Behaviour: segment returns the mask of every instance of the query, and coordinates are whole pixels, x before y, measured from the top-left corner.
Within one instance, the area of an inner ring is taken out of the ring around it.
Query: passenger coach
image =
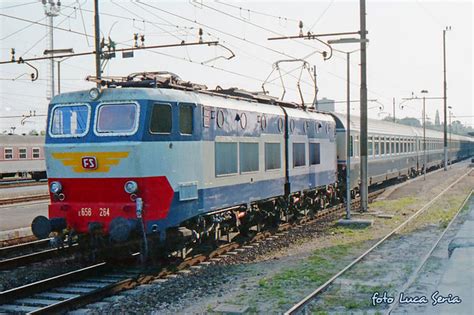
[[[413,177],[423,172],[424,168],[429,169],[440,167],[444,164],[444,133],[429,129],[425,129],[425,139],[423,135],[423,129],[374,119],[368,119],[368,181],[369,185],[380,183],[386,180],[401,177]],[[359,157],[360,143],[360,118],[356,116],[351,116],[351,144],[351,189],[357,191],[360,184],[360,161]],[[452,163],[466,158],[474,154],[474,143],[471,138],[457,135],[448,135],[448,163]],[[346,164],[346,144],[347,116],[343,114],[334,114],[337,124],[337,148],[338,168],[341,175],[345,174]],[[423,147],[426,140],[426,154]]]

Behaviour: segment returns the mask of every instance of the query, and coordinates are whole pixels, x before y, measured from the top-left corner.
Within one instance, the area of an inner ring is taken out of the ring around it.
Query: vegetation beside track
[[[308,294],[344,267],[351,261],[390,231],[408,218],[425,204],[430,197],[418,194],[390,200],[376,201],[369,206],[371,215],[353,215],[357,218],[361,217],[374,219],[376,225],[366,229],[349,229],[344,227],[333,225],[326,229],[323,236],[314,241],[315,250],[309,256],[298,263],[282,269],[263,278],[258,281],[258,286],[253,290],[241,293],[228,303],[235,304],[248,305],[253,312],[282,312],[290,308],[295,300]],[[318,314],[324,314],[327,309],[337,313],[358,310],[368,310],[371,306],[367,296],[374,292],[382,292],[387,290],[392,292],[397,289],[392,285],[381,286],[370,282],[372,278],[383,278],[383,271],[366,268],[358,268],[350,273],[357,279],[366,279],[353,285],[357,288],[341,295],[336,293],[344,286],[339,283],[335,285],[330,294],[325,294],[324,298],[318,306],[311,310]],[[400,236],[414,232],[423,231],[434,226],[441,229],[446,227],[473,186],[472,178],[466,178],[433,204],[405,228]],[[408,274],[412,271],[411,267],[401,266],[400,272]],[[376,217],[381,213],[394,216],[390,219]]]

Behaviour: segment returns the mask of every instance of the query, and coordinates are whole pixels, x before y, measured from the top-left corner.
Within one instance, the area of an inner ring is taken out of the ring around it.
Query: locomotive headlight
[[[93,88],[89,90],[89,97],[93,100],[97,100],[99,98],[101,93],[99,89],[97,88]]]
[[[55,182],[51,182],[50,187],[50,192],[54,194],[57,194],[61,192],[62,190],[62,186],[60,182],[54,181]]]
[[[124,186],[124,190],[128,193],[130,194],[134,193],[138,191],[138,184],[134,181],[127,181]]]

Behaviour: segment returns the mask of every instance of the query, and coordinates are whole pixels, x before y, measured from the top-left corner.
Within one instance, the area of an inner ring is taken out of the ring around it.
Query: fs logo
[[[88,157],[82,157],[82,167],[85,169],[89,170],[93,170],[97,169],[98,165],[97,166],[97,161],[96,157],[90,156],[86,156]]]

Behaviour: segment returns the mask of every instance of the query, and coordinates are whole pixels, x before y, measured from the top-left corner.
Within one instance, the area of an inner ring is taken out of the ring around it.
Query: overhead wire
[[[216,28],[206,24],[179,15],[163,9],[153,6],[148,3],[144,3],[137,1],[139,3],[157,10],[187,21],[218,32],[225,35],[242,41],[262,48],[284,56],[290,58],[294,59],[294,57],[290,55],[275,49],[266,46],[247,39],[222,30]],[[301,81],[306,84],[310,84],[306,81]],[[149,14],[156,15],[148,11],[147,11]],[[318,52],[313,52],[316,53]]]
[[[22,18],[5,14],[1,13],[0,12],[0,16],[3,16],[8,18],[30,23],[43,26],[49,26],[48,24],[37,22]],[[55,29],[63,31],[84,36],[93,37],[93,36],[83,33],[76,31],[75,31],[68,29],[55,26],[51,26]]]
[[[223,15],[227,16],[258,28],[271,33],[278,36],[284,36],[284,34],[282,34],[266,27],[262,26],[258,24],[244,19],[218,9],[206,4],[202,3],[202,7],[207,8],[216,12]],[[289,39],[304,46],[309,47],[312,49],[318,49],[312,45],[308,44],[304,42],[298,41],[294,39]],[[291,56],[290,56],[288,57],[295,58]]]
[[[129,9],[128,9],[112,0],[111,1],[111,3],[121,8],[126,11],[135,16],[140,17],[139,15],[133,12]],[[152,25],[159,29],[166,33],[167,33],[171,36],[179,40],[183,40],[182,39],[166,30],[163,28],[157,25]]]
[[[331,0],[327,7],[325,9],[318,17],[316,20],[309,29],[308,31],[310,32],[320,21],[322,18],[327,12],[334,2],[334,0]]]
[[[158,51],[152,50],[145,50],[146,52],[151,53],[157,54],[168,57],[173,59],[185,61],[194,64],[198,65],[217,70],[223,72],[227,73],[247,79],[253,80],[259,82],[263,82],[263,79],[244,74],[231,70],[226,69],[212,65],[207,64],[183,57],[181,57]],[[291,90],[296,91],[296,89],[288,89]],[[124,45],[126,46],[133,47],[130,45]]]
[[[283,34],[279,33],[267,28],[241,18],[234,16],[231,14],[212,7],[208,5],[201,3],[202,7],[208,8],[224,15],[229,16],[235,19],[239,20],[243,22],[272,33],[279,36],[283,36]],[[332,0],[316,21],[311,27],[310,30],[318,23],[332,5],[335,2]],[[323,69],[323,71],[334,76],[343,80],[347,79]],[[391,99],[379,93],[369,90],[372,94],[379,95],[387,100]],[[283,73],[282,76],[292,73],[300,69],[299,67],[292,70]],[[295,41],[301,44],[314,49],[316,48],[314,46],[299,42],[294,39],[291,40]],[[333,55],[337,58],[345,61],[345,58],[337,55]],[[306,56],[298,59],[305,60],[310,57]],[[308,84],[305,80],[301,80],[307,84]],[[223,3],[218,1],[216,2],[221,4]],[[289,57],[294,59],[296,58],[291,56]],[[351,83],[352,86],[356,83]],[[354,67],[356,65],[350,64]],[[310,56],[314,54],[310,54]]]
[[[166,11],[168,13],[196,24],[216,31],[223,34],[240,40],[261,47],[279,54],[282,54],[290,58],[294,58],[293,56],[289,55],[286,54],[282,52],[254,42],[246,39],[227,32],[219,30],[219,29],[201,23],[196,20],[191,20],[187,18],[180,16],[170,12]],[[304,83],[313,86],[312,84],[304,80],[301,81]],[[155,16],[157,16],[157,15],[149,11],[145,11]],[[142,4],[149,6],[154,7],[145,3]],[[310,54],[311,55],[317,53],[317,51]],[[293,79],[298,77],[292,75]],[[156,8],[157,9],[161,11],[162,11],[162,9]],[[142,2],[136,1],[140,3]],[[262,81],[259,82],[263,82],[263,79]]]
[[[256,14],[277,19],[280,20],[290,21],[299,22],[299,20],[282,16],[278,16],[259,11],[238,6],[218,0],[215,1],[215,2],[226,6],[238,9],[242,11],[246,11],[247,12]]]
[[[46,34],[43,36],[30,47],[29,49],[22,53],[22,56],[26,55],[29,52],[40,43],[44,40],[43,39],[47,37],[49,35],[47,34]],[[66,21],[74,12],[73,10],[70,14],[60,21],[57,25],[60,25]]]
[[[188,28],[193,29],[193,27],[185,27],[173,24],[171,24],[167,23],[167,24],[149,21],[150,20],[140,19],[139,21],[150,24],[154,24],[166,27],[181,28],[186,29]],[[100,16],[106,16],[123,19],[131,21],[137,21],[137,19],[121,15],[113,14],[105,12],[102,10],[100,14],[102,15]],[[83,11],[89,13],[93,14],[94,12],[93,10],[85,9],[87,8],[82,8]],[[73,6],[62,5],[65,7],[71,7]],[[134,2],[131,3],[135,4]]]
[[[27,25],[26,26],[19,29],[6,36],[2,38],[0,38],[0,41],[6,40],[7,39],[29,28],[35,25],[36,22],[40,22],[46,19],[46,16],[42,18]]]
[[[283,55],[290,58],[294,58],[293,57],[283,52],[277,50],[249,40],[219,29],[203,23],[196,20],[194,20],[184,17],[174,13],[152,5],[137,0],[137,3],[154,9],[187,21],[218,32],[230,37],[240,40],[265,49],[273,52],[279,54]]]
[[[217,12],[241,21],[245,23],[249,24],[255,27],[271,32],[276,35],[281,36],[284,34],[276,32],[265,27],[259,25],[255,23],[251,22],[245,20],[209,6],[205,4],[201,4],[203,7],[211,9]],[[345,81],[347,79],[343,77],[324,69],[322,70],[327,73]],[[308,55],[301,58],[296,58],[287,54],[284,55],[293,59],[300,59],[307,60],[310,56],[314,55],[314,52]],[[292,70],[283,73],[282,76],[293,73],[295,71],[299,70],[299,67]],[[373,94],[378,95],[388,100],[389,98],[378,93],[374,92],[371,90],[369,91]],[[325,14],[334,1],[333,0],[323,13],[323,15]],[[306,46],[315,49],[315,47],[304,43],[300,43]],[[335,55],[338,59],[345,60],[345,58]],[[306,84],[311,84],[304,80],[301,81]],[[351,83],[351,85],[355,85],[357,83]],[[279,79],[277,78],[271,81]]]
[[[279,36],[283,36],[283,34],[274,31],[265,27],[261,26],[257,24],[232,15],[232,14],[228,13],[205,4],[201,4],[202,6],[203,7],[208,8],[215,11],[219,13],[233,18],[261,29],[272,33]],[[285,55],[293,59],[301,59],[305,60],[311,56],[315,54],[313,53],[312,53],[307,56],[300,58],[296,58],[293,56],[286,54]],[[317,49],[314,46],[291,39],[291,40],[313,49]],[[283,74],[282,76],[292,73],[295,71],[299,70],[299,67],[284,73]],[[324,70],[324,71],[337,77],[341,79],[346,80],[346,79],[342,77],[330,72],[326,70]],[[337,59],[338,58],[342,60],[345,60],[345,58],[335,55]],[[323,13],[327,12],[327,10],[331,6],[328,6],[328,7]],[[307,82],[303,80],[302,82],[306,82],[306,84],[308,84]],[[329,4],[332,4],[333,0],[332,2]]]
[[[443,23],[432,14],[419,0],[416,0],[416,2],[418,5],[435,23],[436,24],[442,27],[444,27]]]
[[[87,30],[85,24],[83,13],[82,6],[80,2],[76,0],[79,7],[80,13],[81,18],[83,27],[84,33],[88,35],[87,32]],[[87,36],[85,36],[88,47],[92,47],[91,46],[89,42],[89,37]]]
[[[189,21],[196,24],[213,29],[228,36],[250,43],[269,50],[279,54],[282,54],[288,57],[293,58],[293,57],[285,53],[265,46],[237,36],[227,32],[221,31],[217,29],[201,23],[194,21],[164,10],[155,7],[148,4],[139,2],[140,4],[145,5],[164,12]],[[205,65],[204,66],[228,72],[230,73],[262,82],[260,79],[245,75],[232,71],[220,68],[213,66]],[[29,21],[24,19],[3,14],[0,15],[24,21],[27,21],[33,24],[46,25],[42,23],[39,23],[35,21]],[[57,27],[53,27],[57,29],[74,33],[88,37],[93,37],[86,33],[82,33]],[[166,24],[159,23],[155,23],[148,21],[142,20],[145,22],[152,24],[158,24],[166,26],[179,27],[170,23]],[[136,19],[110,14],[105,13],[104,15],[113,16],[130,20],[134,20]],[[184,29],[194,29],[191,27],[184,27]],[[338,77],[345,80],[345,79],[329,72],[327,72]],[[170,57],[174,57],[176,56],[167,55]],[[93,11],[82,9],[85,11]],[[168,54],[160,53],[166,55]],[[133,3],[137,5],[139,4]],[[315,53],[315,52],[310,55]]]
[[[38,4],[38,1],[34,1],[30,2],[21,4],[14,5],[6,7],[1,7],[0,10],[4,10],[8,9],[15,8],[28,5],[34,4]]]

